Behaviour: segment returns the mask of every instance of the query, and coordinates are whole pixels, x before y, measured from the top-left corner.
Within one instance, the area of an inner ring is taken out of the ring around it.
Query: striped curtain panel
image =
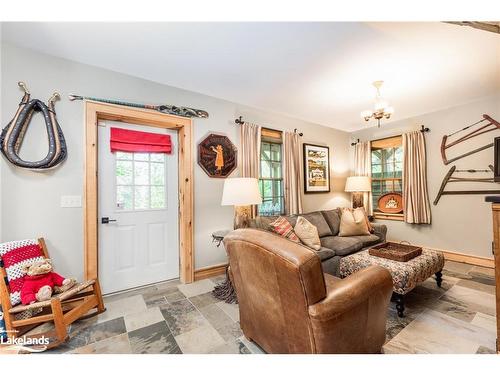
[[[300,214],[303,210],[302,206],[301,183],[300,154],[301,156],[300,139],[298,134],[294,132],[283,132],[283,163],[284,171],[283,175],[284,181],[284,193],[285,213],[288,215]]]
[[[402,134],[402,142],[404,155],[403,160],[403,189],[404,211],[404,221],[408,223],[417,224],[431,224],[431,214],[427,183],[426,160],[426,150],[425,139],[423,133],[418,131]]]
[[[366,141],[364,142],[359,142],[355,145],[354,156],[354,176],[367,176],[371,177],[371,141]],[[373,211],[372,196],[371,192],[366,192],[368,193],[364,193],[364,206],[366,211],[368,215],[373,215]]]
[[[259,179],[260,175],[259,173],[260,169],[260,156],[261,134],[261,127],[251,123],[246,122],[240,126],[240,136],[241,174],[240,172],[241,177],[250,177]],[[252,218],[256,217],[258,212],[258,207],[254,204],[252,207]]]

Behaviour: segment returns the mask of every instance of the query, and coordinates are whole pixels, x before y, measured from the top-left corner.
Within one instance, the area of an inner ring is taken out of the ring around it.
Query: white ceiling
[[[398,120],[466,103],[500,91],[500,35],[470,28],[441,23],[331,23],[3,23],[2,38],[7,42],[76,61],[97,66],[239,103],[344,130],[356,130],[367,126],[359,116],[360,111],[372,108],[374,94],[372,80],[385,80],[382,93],[396,110],[392,120]]]

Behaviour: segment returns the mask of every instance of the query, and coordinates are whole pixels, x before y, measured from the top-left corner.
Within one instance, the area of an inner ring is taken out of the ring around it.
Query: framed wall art
[[[227,136],[218,134],[210,134],[198,144],[198,163],[202,169],[206,172],[209,177],[218,178],[225,178],[231,174],[237,167],[237,149]]]
[[[304,193],[323,193],[330,192],[329,155],[329,148],[330,147],[303,143],[304,170]]]

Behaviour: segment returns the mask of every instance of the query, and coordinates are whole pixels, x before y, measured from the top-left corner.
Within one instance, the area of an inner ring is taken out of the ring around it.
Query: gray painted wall
[[[57,58],[9,45],[2,44],[1,124],[7,124],[13,116],[21,97],[21,92],[17,87],[17,81],[22,80],[26,82],[34,97],[47,100],[56,89],[61,93],[63,100],[56,105],[59,122],[65,133],[69,154],[68,160],[58,169],[45,173],[37,173],[16,169],[2,159],[0,163],[1,183],[1,241],[43,236],[47,239],[50,252],[60,273],[81,278],[83,273],[83,221],[81,208],[60,208],[61,195],[82,195],[83,177],[83,137],[84,115],[82,102],[69,102],[66,98],[69,93],[109,98],[118,98],[136,102],[169,103],[206,109],[210,114],[210,119],[198,119],[194,121],[195,144],[209,132],[225,133],[238,147],[239,143],[238,127],[233,122],[235,117],[243,115],[246,120],[268,127],[284,130],[297,128],[305,133],[302,141],[330,146],[332,185],[332,193],[308,195],[304,197],[304,207],[306,211],[349,205],[349,196],[343,192],[346,177],[349,173],[349,137],[348,133],[266,112],[207,96],[163,85],[102,69]],[[222,248],[216,248],[211,242],[211,232],[232,226],[233,208],[220,206],[223,180],[210,178],[195,164],[195,265],[196,269],[225,262],[225,254]],[[37,159],[46,153],[45,132],[42,120],[36,115],[27,134],[21,155],[27,158]]]
[[[484,195],[469,195],[442,196],[437,206],[432,205],[444,176],[453,164],[459,169],[487,169],[489,164],[493,164],[493,148],[473,155],[446,166],[441,162],[440,147],[442,136],[453,132],[481,119],[482,114],[487,114],[500,121],[500,92],[499,95],[488,97],[472,103],[388,124],[383,121],[380,129],[373,127],[352,134],[353,139],[370,140],[382,138],[420,128],[421,123],[432,130],[425,135],[427,148],[429,193],[431,199],[432,225],[414,225],[388,220],[380,221],[388,226],[388,238],[392,240],[406,240],[414,244],[426,245],[431,247],[491,258],[492,224],[490,205],[484,202]],[[500,131],[495,131],[475,138],[449,149],[451,155],[458,155],[491,142],[494,136],[500,136]],[[500,185],[480,183],[454,183],[448,185],[447,190],[465,190],[500,189]],[[461,177],[470,177],[470,174],[463,173]],[[487,174],[483,177],[492,176]]]

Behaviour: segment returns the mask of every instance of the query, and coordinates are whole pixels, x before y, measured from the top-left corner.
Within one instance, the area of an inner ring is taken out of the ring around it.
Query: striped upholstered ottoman
[[[399,316],[403,318],[404,306],[404,296],[418,285],[433,275],[436,275],[437,286],[441,287],[442,277],[442,270],[444,266],[444,257],[442,252],[427,249],[423,249],[421,255],[406,262],[395,261],[370,255],[367,249],[345,257],[340,260],[340,273],[341,279],[371,265],[379,265],[387,269],[391,273],[393,280],[393,295],[396,302],[396,306]]]

